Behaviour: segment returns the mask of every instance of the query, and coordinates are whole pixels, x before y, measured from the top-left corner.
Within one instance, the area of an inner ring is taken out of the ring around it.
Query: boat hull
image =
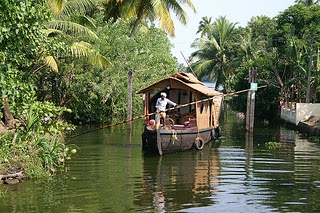
[[[144,150],[152,152],[162,153],[164,154],[178,152],[188,150],[193,148],[198,149],[202,149],[205,144],[211,140],[215,139],[215,130],[211,127],[205,128],[200,130],[196,129],[178,130],[169,130],[159,129],[160,133],[160,141],[161,145],[159,146],[157,139],[157,130],[150,130],[146,126],[142,135],[143,147]],[[159,152],[159,147],[161,147],[161,152]]]

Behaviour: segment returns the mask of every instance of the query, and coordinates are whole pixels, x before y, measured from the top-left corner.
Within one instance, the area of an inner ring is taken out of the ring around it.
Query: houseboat
[[[144,131],[142,135],[142,144],[144,150],[156,152],[161,154],[171,153],[188,150],[193,148],[201,150],[207,142],[220,136],[219,120],[223,98],[223,94],[206,86],[201,82],[191,73],[179,72],[156,82],[137,92],[143,94],[143,98],[145,119]],[[173,103],[174,107],[167,106],[165,110],[166,115],[164,119],[156,108],[156,103],[158,99],[163,93]]]

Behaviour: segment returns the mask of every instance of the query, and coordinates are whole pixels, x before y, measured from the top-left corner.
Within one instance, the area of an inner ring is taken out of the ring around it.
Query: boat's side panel
[[[200,131],[194,130],[186,130],[188,131],[180,130],[176,131],[172,130],[161,130],[160,135],[161,141],[161,145],[163,153],[169,153],[183,151],[193,148],[194,144],[195,141],[197,137],[201,137],[203,139],[204,143],[206,143],[212,139],[212,128],[207,128]],[[156,131],[151,131],[145,128],[145,132],[143,134],[144,145],[144,149],[146,149],[150,151],[158,152],[157,145],[157,140]]]
[[[196,136],[193,134],[179,134],[175,132],[170,133],[162,133],[161,135],[162,149],[164,153],[168,153],[182,151],[187,150],[192,148],[193,144],[193,138]]]

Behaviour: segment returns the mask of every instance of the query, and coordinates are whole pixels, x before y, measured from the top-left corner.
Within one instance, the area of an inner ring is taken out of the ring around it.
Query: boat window
[[[204,105],[205,104],[201,103],[200,108],[200,113],[202,114],[203,113]]]

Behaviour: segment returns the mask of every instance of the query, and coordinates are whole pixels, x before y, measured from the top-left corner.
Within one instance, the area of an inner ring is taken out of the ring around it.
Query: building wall
[[[307,103],[296,103],[296,105],[295,110],[285,108],[281,108],[281,118],[296,125],[300,124],[299,123],[299,122],[307,120],[312,116],[320,116],[320,103],[313,104]]]

